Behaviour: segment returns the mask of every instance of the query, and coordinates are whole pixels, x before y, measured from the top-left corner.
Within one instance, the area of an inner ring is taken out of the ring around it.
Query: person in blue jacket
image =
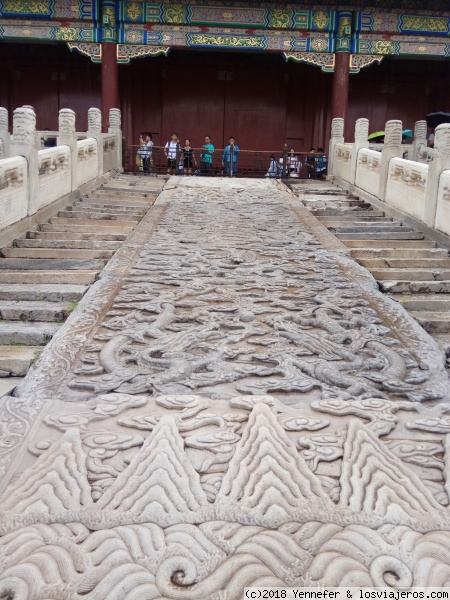
[[[229,138],[229,144],[224,148],[222,156],[222,166],[225,170],[226,174],[231,175],[231,168],[233,174],[236,174],[238,167],[238,155],[240,151],[239,145],[235,144],[235,139],[232,135]]]

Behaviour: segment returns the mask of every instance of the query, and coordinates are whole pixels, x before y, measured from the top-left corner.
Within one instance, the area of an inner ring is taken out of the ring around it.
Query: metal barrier
[[[285,149],[281,151],[227,150],[216,148],[213,155],[211,164],[202,160],[202,148],[195,148],[192,161],[185,159],[181,146],[169,163],[163,147],[154,145],[149,151],[140,146],[130,146],[126,145],[123,152],[124,168],[125,172],[153,176],[170,174],[204,176],[288,178],[292,177],[305,179],[310,178],[324,178],[327,171],[327,156],[323,154],[313,154],[301,152],[290,155]]]

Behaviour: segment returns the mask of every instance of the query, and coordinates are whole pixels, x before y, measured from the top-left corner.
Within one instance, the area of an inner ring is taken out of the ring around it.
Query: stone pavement
[[[450,586],[450,454],[449,379],[444,367],[445,357],[431,337],[394,301],[380,293],[373,277],[349,257],[349,251],[283,186],[272,181],[171,178],[153,206],[116,253],[34,365],[14,397],[5,397],[0,408],[0,549],[0,598],[128,599],[238,600],[248,585],[299,586]]]

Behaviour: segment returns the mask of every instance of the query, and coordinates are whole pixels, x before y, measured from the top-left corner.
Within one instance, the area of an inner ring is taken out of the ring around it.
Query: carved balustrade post
[[[412,143],[412,154],[411,158],[414,162],[419,160],[420,147],[427,146],[427,124],[425,120],[415,122],[413,145]]]
[[[28,202],[27,215],[35,214],[38,208],[38,179],[39,175],[38,156],[38,151],[35,145],[36,131],[36,115],[34,109],[30,106],[23,106],[14,110],[13,117],[13,143],[11,147],[11,156],[22,156],[27,160],[28,186]]]
[[[121,113],[120,109],[116,108],[111,108],[109,112],[109,127],[108,132],[116,136],[116,166],[121,172],[123,171],[122,164],[122,141],[121,118]]]
[[[425,223],[431,227],[436,228],[436,213],[439,183],[439,181],[442,171],[450,169],[450,124],[442,124],[437,127],[435,131],[434,148],[434,156],[433,161],[428,164],[428,173],[425,200]]]
[[[77,138],[75,134],[76,128],[76,115],[74,111],[70,109],[61,109],[59,112],[59,134],[57,140],[57,145],[66,145],[70,147],[71,155],[71,191],[75,191],[77,187],[78,150],[77,145]]]
[[[402,157],[403,153],[401,144],[402,142],[402,121],[398,120],[391,120],[386,123],[385,130],[385,139],[383,149],[381,153],[380,172],[378,198],[381,200],[385,201],[390,160],[395,157]]]
[[[87,136],[91,138],[95,138],[97,142],[98,166],[98,174],[99,176],[103,174],[103,136],[101,132],[102,130],[102,114],[99,108],[89,108],[88,113],[88,127]]]
[[[331,133],[329,145],[328,168],[328,177],[334,175],[333,171],[334,153],[336,144],[340,143],[344,143],[344,118],[333,118],[331,126]]]
[[[0,107],[0,159],[10,157],[10,136],[8,126],[8,112],[6,108]]]
[[[355,141],[353,145],[351,168],[351,179],[350,183],[354,184],[356,180],[356,173],[358,162],[358,154],[360,149],[367,148],[369,147],[368,137],[369,131],[369,120],[365,118],[361,118],[356,121],[355,126]]]

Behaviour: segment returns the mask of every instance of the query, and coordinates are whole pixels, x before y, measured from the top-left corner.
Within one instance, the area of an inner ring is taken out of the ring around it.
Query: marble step
[[[92,228],[93,224],[92,221],[92,217],[84,218],[78,218],[72,212],[70,217],[52,217],[50,220],[50,224],[54,225],[79,226],[88,226]],[[134,228],[139,221],[133,220],[100,219],[98,219],[95,224],[95,228],[101,227],[122,228],[120,227],[130,228]]]
[[[415,240],[406,240],[378,239],[374,240],[369,237],[366,239],[357,239],[343,240],[343,243],[349,248],[362,250],[360,249],[405,249],[409,248],[414,249],[437,248],[437,243],[433,241],[421,239]]]
[[[385,240],[389,241],[398,240],[422,240],[424,236],[423,232],[411,231],[387,232],[378,231],[376,235],[377,240]],[[356,232],[358,233],[336,233],[336,237],[342,241],[351,240],[372,240],[375,234],[373,233]]]
[[[432,337],[436,341],[438,345],[447,357],[447,367],[450,368],[450,333],[433,332]]]
[[[426,294],[397,294],[393,293],[388,295],[389,297],[401,304],[407,311],[423,311],[446,312],[450,312],[450,294],[440,293],[432,294],[434,293]]]
[[[15,239],[12,246],[19,248],[37,248],[70,249],[83,249],[91,251],[96,250],[109,251],[113,252],[119,248],[122,245],[122,241],[91,240],[82,240],[62,239],[63,236],[57,239]]]
[[[16,387],[17,387],[23,382],[24,378],[22,377],[12,377],[8,377],[0,378],[0,398],[4,396],[11,395]]]
[[[131,198],[132,199],[150,199],[152,200],[158,196],[162,189],[150,189],[127,187],[104,187],[96,190],[96,192],[89,195],[94,196],[99,198],[110,197],[117,199]]]
[[[134,207],[125,207],[117,205],[113,207],[102,204],[98,204],[94,205],[90,203],[86,203],[80,202],[81,203],[76,203],[64,209],[65,211],[76,212],[82,211],[90,213],[113,214],[121,215],[125,218],[134,217],[134,215],[141,217],[147,213],[149,208],[143,207],[138,208]]]
[[[90,232],[88,233],[68,231],[60,232],[62,231],[29,231],[27,234],[27,239],[58,240],[64,239],[66,241],[72,240],[76,242],[77,240],[99,242],[107,241],[114,242],[118,241],[120,242],[125,241],[128,236],[128,233],[106,233]]]
[[[95,282],[99,275],[100,270],[78,270],[66,271],[56,270],[52,271],[44,270],[37,271],[29,270],[24,270],[20,271],[14,270],[0,270],[0,284],[60,284],[81,285],[83,286],[90,285]]]
[[[425,311],[410,311],[409,314],[429,333],[450,333],[450,311],[445,312]]]
[[[75,219],[65,219],[64,222],[58,222],[39,224],[39,230],[45,232],[58,232],[81,233],[86,233],[92,235],[96,235],[106,233],[113,236],[118,235],[128,235],[134,228],[134,224],[125,226],[118,226],[116,221],[105,222],[109,225],[100,225],[98,221],[95,224],[94,228],[92,220],[90,220],[86,223],[80,224],[74,223]],[[95,228],[95,234],[93,231]]]
[[[336,223],[362,223],[360,224],[368,223],[372,223],[376,224],[380,223],[401,223],[398,221],[392,221],[391,217],[379,216],[374,216],[362,214],[357,214],[349,213],[351,214],[339,215],[314,215],[323,223],[329,222]]]
[[[107,194],[97,195],[93,193],[82,197],[77,201],[83,203],[91,203],[103,206],[125,206],[148,209],[151,207],[155,199],[154,197],[123,197],[116,195],[105,195]]]
[[[388,233],[411,232],[415,231],[412,228],[400,225],[382,224],[375,223],[372,225],[368,224],[360,225],[356,224],[350,225],[340,225],[329,228],[331,232],[340,233],[370,233],[375,237],[377,237],[379,232],[384,234]]]
[[[60,302],[72,302],[80,300],[87,290],[89,288],[85,285],[65,284],[34,283],[30,282],[29,284],[25,283],[20,284],[8,283],[0,283],[0,301],[14,301],[18,300],[37,301]]]
[[[356,260],[371,259],[398,259],[403,258],[408,259],[427,258],[434,259],[438,258],[445,259],[449,258],[449,250],[442,248],[413,248],[409,247],[395,248],[391,248],[373,248],[361,249],[359,248],[350,250],[350,256]]]
[[[387,279],[379,282],[380,289],[385,293],[394,294],[450,294],[450,280],[426,281],[428,280],[391,280]]]
[[[381,258],[358,259],[358,262],[371,271],[377,268],[391,268],[395,269],[402,268],[406,268],[410,269],[414,268],[445,269],[450,270],[450,258],[387,258]]]
[[[60,322],[66,319],[72,309],[71,303],[58,302],[36,301],[16,301],[0,300],[0,319],[7,321],[33,321]]]
[[[388,280],[411,281],[445,281],[450,279],[450,269],[418,268],[390,268],[385,269],[381,268],[376,268],[370,271],[375,279],[380,280]]]
[[[347,211],[340,209],[312,209],[311,213],[318,218],[323,217],[340,217],[352,219],[361,216],[374,218],[375,217],[384,217],[385,215],[384,211],[367,210],[363,210],[355,209]]]
[[[60,218],[82,220],[89,220],[114,221],[120,221],[128,225],[131,223],[136,223],[142,218],[138,215],[134,214],[129,215],[130,219],[124,221],[124,213],[116,213],[110,212],[106,213],[90,211],[88,210],[78,211],[63,210],[58,212],[58,217]],[[52,217],[51,222],[55,222]]]
[[[42,350],[42,346],[0,346],[0,371],[8,373],[8,377],[21,377],[25,376],[31,365],[38,357]]]
[[[11,248],[3,248],[0,254],[7,258],[25,258],[33,260],[42,259],[104,259],[109,260],[116,250],[84,249],[76,249],[52,247],[43,248],[41,247],[13,247]]]
[[[95,259],[90,260],[76,259],[62,259],[50,258],[46,259],[14,258],[0,258],[0,270],[45,270],[43,271],[51,270],[64,271],[77,269],[87,271],[99,271],[103,269],[106,261]]]
[[[110,212],[124,213],[135,212],[139,214],[145,214],[149,209],[149,205],[142,205],[118,203],[116,204],[112,203],[98,202],[94,200],[84,199],[73,204],[71,209],[82,210],[87,210],[101,212]]]
[[[0,345],[7,345],[22,344],[30,346],[41,346],[47,344],[49,340],[53,337],[61,326],[61,324],[53,322],[30,322],[13,321],[1,323],[0,332]]]

